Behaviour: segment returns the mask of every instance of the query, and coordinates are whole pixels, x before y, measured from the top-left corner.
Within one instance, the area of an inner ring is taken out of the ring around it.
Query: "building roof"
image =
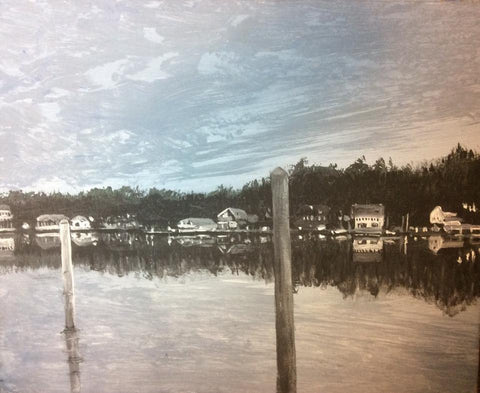
[[[381,204],[355,204],[353,205],[352,206],[352,214],[354,217],[357,216],[366,216],[383,217],[385,213],[385,209],[383,205]]]
[[[217,216],[218,217],[224,214],[229,211],[234,217],[237,220],[245,220],[245,222],[248,218],[248,216],[245,210],[238,208],[233,208],[229,207],[220,212]]]
[[[80,215],[78,215],[74,217],[70,220],[75,221],[89,221],[87,217]]]
[[[10,211],[10,207],[8,205],[4,204],[0,204],[0,210],[6,210]]]
[[[68,220],[68,217],[64,215],[60,214],[44,214],[37,217],[37,221],[50,221],[59,222],[64,219]]]
[[[216,224],[212,219],[208,218],[196,218],[188,217],[190,218],[186,218],[179,221],[181,222],[189,220],[192,224],[200,226],[203,225],[216,225]]]

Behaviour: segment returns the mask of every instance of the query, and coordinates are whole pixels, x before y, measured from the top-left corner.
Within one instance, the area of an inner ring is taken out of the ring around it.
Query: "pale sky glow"
[[[431,159],[447,153],[458,141],[480,151],[480,6],[476,2],[347,0],[329,1],[316,0],[278,1],[231,0],[147,1],[109,0],[87,1],[5,0],[0,6],[0,191],[14,189],[75,192],[92,187],[123,185],[207,191],[221,184],[239,186],[252,179],[267,175],[275,166],[292,164],[305,155],[312,163],[348,165],[363,154],[370,163],[381,155],[401,164]]]

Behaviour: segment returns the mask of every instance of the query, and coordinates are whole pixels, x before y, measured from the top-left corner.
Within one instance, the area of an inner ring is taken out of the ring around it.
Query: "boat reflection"
[[[35,237],[35,241],[38,246],[43,250],[47,250],[60,247],[60,238],[58,233],[47,233],[43,234],[37,234]]]

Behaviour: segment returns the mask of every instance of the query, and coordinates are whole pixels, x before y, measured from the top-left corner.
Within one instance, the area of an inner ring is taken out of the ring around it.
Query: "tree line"
[[[396,166],[391,159],[379,158],[370,166],[363,155],[346,168],[338,168],[336,164],[325,166],[310,164],[305,157],[289,167],[291,216],[302,204],[325,204],[332,209],[332,220],[336,219],[340,213],[349,215],[352,203],[383,203],[386,207],[386,213],[392,225],[399,224],[403,215],[410,213],[410,222],[414,225],[427,225],[429,212],[437,205],[441,205],[444,209],[463,213],[467,221],[478,223],[480,214],[461,209],[463,202],[480,208],[480,153],[458,144],[449,154],[439,159],[414,165]],[[72,217],[78,214],[99,218],[127,214],[134,214],[142,222],[161,221],[172,224],[185,217],[206,217],[213,218],[226,207],[240,207],[264,220],[271,206],[271,194],[270,179],[265,177],[249,182],[239,189],[221,186],[209,193],[187,192],[153,188],[147,191],[127,186],[116,189],[109,187],[91,189],[77,194],[12,191],[1,195],[0,203],[9,204],[17,222],[33,221],[38,215],[46,213],[59,213]]]

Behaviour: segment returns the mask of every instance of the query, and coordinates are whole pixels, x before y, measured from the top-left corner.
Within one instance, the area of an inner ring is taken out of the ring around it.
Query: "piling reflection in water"
[[[71,392],[74,393],[78,393],[81,391],[80,368],[81,357],[79,350],[79,345],[78,328],[66,328],[63,332],[65,336],[66,346],[68,357],[69,373]],[[69,304],[68,302],[65,304]]]

